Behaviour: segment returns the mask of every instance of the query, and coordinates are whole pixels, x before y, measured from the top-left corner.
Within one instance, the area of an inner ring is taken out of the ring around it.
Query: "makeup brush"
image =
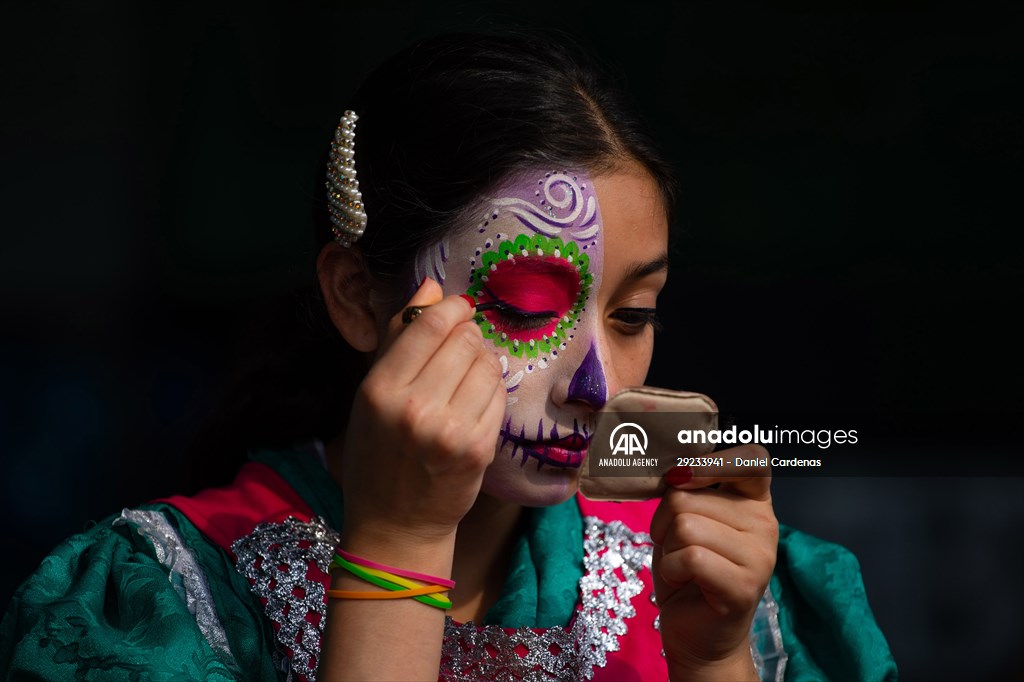
[[[484,312],[495,309],[525,317],[535,318],[546,317],[556,317],[555,311],[526,311],[505,302],[498,300],[487,301],[482,303],[477,304],[472,298],[467,295],[461,296],[472,304],[477,312]],[[420,306],[410,306],[403,310],[402,317],[403,324],[408,324],[423,312],[423,311],[431,305],[424,305]]]

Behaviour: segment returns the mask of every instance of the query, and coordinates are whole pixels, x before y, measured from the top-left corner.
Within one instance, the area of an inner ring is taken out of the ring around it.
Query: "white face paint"
[[[523,504],[540,505],[556,503],[572,494],[588,446],[592,414],[606,402],[608,391],[597,339],[600,320],[589,300],[597,301],[603,266],[602,219],[592,180],[582,171],[539,171],[520,175],[499,187],[485,204],[477,221],[419,254],[416,266],[416,282],[429,275],[441,283],[445,294],[470,294],[479,304],[494,303],[496,307],[476,315],[486,340],[501,362],[508,397],[505,417],[496,445],[496,457],[484,480],[484,492]]]

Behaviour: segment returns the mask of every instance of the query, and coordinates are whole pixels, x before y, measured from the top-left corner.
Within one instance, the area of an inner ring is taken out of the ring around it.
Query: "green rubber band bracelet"
[[[342,568],[362,579],[373,584],[391,591],[401,591],[409,588],[391,582],[368,573],[357,565],[336,556],[333,564]],[[436,597],[432,595],[420,595],[412,598],[423,603],[443,610],[447,610],[451,608],[451,601],[446,597]]]
[[[332,565],[342,568],[365,581],[391,591],[400,591],[409,589],[365,572],[362,568],[336,555],[332,561]],[[435,597],[431,595],[419,595],[411,598],[417,601],[442,610],[449,610],[452,605],[450,600],[446,597]]]

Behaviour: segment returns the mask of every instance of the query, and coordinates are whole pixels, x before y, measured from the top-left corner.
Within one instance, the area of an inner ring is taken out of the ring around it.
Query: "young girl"
[[[595,412],[622,387],[644,385],[653,349],[656,298],[667,278],[670,214],[675,192],[671,173],[627,99],[588,60],[569,49],[532,37],[454,35],[425,41],[396,56],[367,79],[343,118],[330,152],[325,215],[331,219],[317,263],[323,313],[348,348],[323,359],[308,383],[347,374],[359,379],[353,395],[319,405],[330,417],[308,420],[324,426],[294,435],[309,446],[253,453],[231,485],[126,510],[60,546],[18,592],[2,624],[1,664],[14,674],[96,679],[633,680],[895,679],[895,666],[867,605],[855,560],[840,548],[778,526],[772,510],[769,472],[752,468],[739,477],[714,470],[673,471],[669,493],[649,503],[595,503],[575,496]],[[764,452],[746,445],[728,454],[751,460]]]

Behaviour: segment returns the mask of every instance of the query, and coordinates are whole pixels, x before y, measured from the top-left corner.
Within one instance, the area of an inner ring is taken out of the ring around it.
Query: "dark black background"
[[[877,453],[920,468],[920,478],[778,479],[774,489],[779,520],[851,547],[861,559],[869,597],[906,679],[1020,679],[1024,506],[1019,478],[977,478],[969,466],[980,458],[1022,456],[1015,432],[1020,422],[1021,201],[1024,118],[1021,12],[1011,6],[915,3],[875,10],[834,7],[830,4],[571,2],[293,4],[270,11],[246,3],[5,5],[0,12],[0,182],[2,339],[0,346],[2,600],[59,539],[122,507],[181,490],[185,450],[259,321],[276,299],[312,278],[312,197],[335,120],[366,71],[416,37],[458,28],[485,28],[510,21],[567,30],[622,70],[682,178],[678,246],[661,306],[665,325],[649,383],[708,393],[727,411],[913,414],[976,431],[958,459],[935,464],[928,452],[947,447],[942,429]]]

